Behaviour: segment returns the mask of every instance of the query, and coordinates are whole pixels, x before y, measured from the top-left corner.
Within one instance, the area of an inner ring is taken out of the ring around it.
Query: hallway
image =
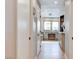
[[[7,0],[5,4],[6,4],[5,7],[6,5],[5,12],[6,12],[5,15],[5,20],[6,18],[5,23],[5,58],[7,59],[66,59],[69,58],[67,59],[73,59],[73,14],[72,16],[73,12],[72,13],[73,9],[73,1],[69,0],[65,1],[67,0],[49,0],[51,1],[47,0]],[[60,47],[61,46],[63,50],[64,51],[66,52],[64,53],[63,53]],[[47,41],[47,40],[51,40],[52,41]],[[59,46],[59,42],[60,40],[60,44]],[[64,55],[66,55],[67,58],[64,57],[66,56]],[[41,49],[40,46],[40,44],[41,45]],[[45,41],[43,41],[42,40],[43,40]],[[41,44],[41,42],[42,41],[42,42]]]
[[[39,55],[38,59],[65,59],[64,53],[62,51],[59,45],[59,42],[57,41],[43,41],[42,44],[41,51]]]

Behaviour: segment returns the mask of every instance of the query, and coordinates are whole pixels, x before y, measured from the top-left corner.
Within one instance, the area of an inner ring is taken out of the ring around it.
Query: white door
[[[71,8],[69,9],[71,9],[70,13],[71,11],[70,16],[70,33],[69,46],[69,59],[73,59],[73,2],[71,2]]]
[[[30,0],[18,0],[17,3],[17,37],[16,46],[17,44],[16,49],[17,49],[16,54],[16,59],[30,59],[29,48],[30,43],[29,45],[29,43],[30,39],[29,41],[29,36],[30,22]]]

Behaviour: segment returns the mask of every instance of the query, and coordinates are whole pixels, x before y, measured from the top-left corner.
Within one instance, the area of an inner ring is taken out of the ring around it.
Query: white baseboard
[[[65,59],[68,59],[67,55],[65,54],[64,53]]]
[[[36,55],[34,59],[38,59],[39,53],[40,55],[41,49],[37,55]]]
[[[37,56],[34,58],[37,59]]]

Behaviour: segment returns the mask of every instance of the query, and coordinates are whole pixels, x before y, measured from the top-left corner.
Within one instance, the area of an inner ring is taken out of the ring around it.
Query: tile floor
[[[42,44],[41,51],[39,55],[38,59],[65,59],[65,58],[64,54],[60,48],[59,43],[58,41],[43,41]]]

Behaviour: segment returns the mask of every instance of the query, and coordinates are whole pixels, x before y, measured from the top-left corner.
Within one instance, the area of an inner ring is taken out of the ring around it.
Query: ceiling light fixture
[[[54,1],[54,4],[58,4],[58,1]]]

